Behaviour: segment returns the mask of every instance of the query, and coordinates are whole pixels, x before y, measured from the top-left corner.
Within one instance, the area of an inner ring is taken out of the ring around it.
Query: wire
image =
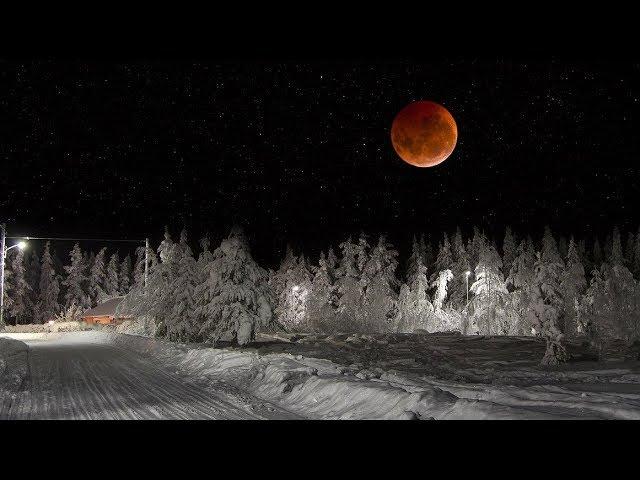
[[[138,243],[144,243],[147,241],[145,240],[119,239],[111,239],[89,238],[77,238],[55,237],[42,237],[20,236],[6,236],[7,239],[37,240],[69,241],[85,241],[108,242],[115,242]]]

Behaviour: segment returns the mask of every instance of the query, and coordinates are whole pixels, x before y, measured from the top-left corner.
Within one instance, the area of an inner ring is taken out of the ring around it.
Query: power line
[[[78,238],[56,237],[43,237],[21,236],[7,236],[6,238],[10,239],[31,240],[42,240],[65,241],[84,241],[107,242],[114,242],[137,243],[143,243],[146,241],[143,239],[138,240],[130,239],[111,239],[89,238]]]

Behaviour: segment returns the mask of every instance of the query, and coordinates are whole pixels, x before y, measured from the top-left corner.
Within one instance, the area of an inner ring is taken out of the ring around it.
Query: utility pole
[[[148,274],[148,269],[149,261],[148,257],[149,249],[149,240],[147,237],[145,240],[145,260],[144,281],[144,287],[145,293],[147,292]]]
[[[5,326],[3,317],[4,303],[4,290],[5,268],[5,262],[6,252],[5,248],[6,244],[6,227],[3,222],[0,226],[0,330],[3,330]]]

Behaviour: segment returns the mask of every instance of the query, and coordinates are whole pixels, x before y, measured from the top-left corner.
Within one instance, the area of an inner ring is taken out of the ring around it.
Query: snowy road
[[[289,413],[225,384],[220,384],[215,392],[198,385],[193,379],[178,372],[169,372],[150,357],[117,346],[92,342],[73,335],[62,335],[58,338],[43,340],[28,340],[30,373],[27,389],[9,404],[0,402],[0,418],[19,419],[260,419],[297,418]]]

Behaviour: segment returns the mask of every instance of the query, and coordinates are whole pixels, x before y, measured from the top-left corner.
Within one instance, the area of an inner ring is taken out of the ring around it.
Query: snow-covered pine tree
[[[187,232],[184,228],[181,233],[179,243],[173,246],[172,259],[176,266],[175,276],[167,288],[168,290],[167,296],[170,300],[170,309],[167,313],[164,323],[165,327],[165,334],[167,338],[174,341],[189,342],[198,339],[201,326],[197,321],[195,293],[200,279],[196,261],[188,244]]]
[[[604,244],[603,249],[604,254],[603,259],[604,262],[610,262],[613,249],[613,239],[611,234],[607,234]]]
[[[509,271],[510,272],[512,264],[517,254],[517,245],[516,240],[512,232],[511,228],[507,226],[505,232],[502,248],[502,256],[503,270],[507,275]]]
[[[549,227],[547,226],[544,233],[542,249],[535,264],[535,286],[533,290],[531,316],[533,326],[536,332],[545,338],[547,347],[541,363],[545,365],[557,364],[567,360],[567,354],[563,342],[564,337],[560,327],[563,323],[564,303],[562,296],[561,282],[564,265],[558,252],[557,245]]]
[[[629,232],[627,236],[624,253],[625,264],[629,269],[633,269],[634,253],[635,241],[635,237],[633,233]]]
[[[26,277],[24,257],[24,251],[20,249],[13,249],[16,250],[11,259],[11,280],[10,295],[12,300],[8,310],[9,316],[14,319],[15,324],[30,323],[28,318],[29,310],[29,303],[30,287],[27,281]]]
[[[312,281],[308,299],[308,315],[310,328],[314,331],[327,332],[332,332],[336,330],[337,289],[334,283],[334,278],[329,263],[325,257],[324,253],[320,253],[318,268],[315,271]]]
[[[258,266],[251,256],[246,238],[239,227],[234,227],[229,235],[213,253],[213,260],[210,264],[209,287],[212,294],[210,303],[203,308],[205,321],[200,331],[201,338],[214,343],[223,338],[229,337],[241,345],[248,343],[254,339],[257,331],[271,322],[272,314],[266,282],[266,272]]]
[[[133,284],[143,283],[144,279],[145,265],[145,246],[140,246],[136,248],[135,253],[136,257],[133,274]]]
[[[337,322],[337,327],[339,331],[347,332],[352,331],[358,331],[358,321],[361,310],[363,294],[360,281],[361,277],[361,272],[357,266],[358,245],[353,243],[350,237],[348,240],[340,244],[341,254],[341,262],[338,271],[336,283],[338,295]]]
[[[464,243],[459,227],[455,234],[452,248],[453,260],[452,271],[453,277],[450,289],[450,303],[456,309],[461,310],[466,306],[467,292],[467,284],[468,280],[466,272],[471,272],[471,267],[468,254],[464,245]]]
[[[287,243],[285,255],[280,264],[279,268],[275,271],[270,271],[268,283],[271,290],[271,296],[274,301],[274,313],[276,322],[285,328],[280,315],[284,308],[284,304],[280,309],[280,301],[284,299],[287,294],[285,291],[287,287],[287,282],[292,272],[297,266],[298,260],[291,246]]]
[[[126,295],[129,291],[132,285],[132,262],[131,257],[128,253],[122,262],[120,266],[119,279],[119,291],[120,295]]]
[[[637,234],[636,234],[634,246],[633,265],[631,269],[636,279],[640,279],[640,227]]]
[[[119,265],[120,267],[119,257],[118,253],[114,252],[109,259],[106,268],[106,273],[104,285],[105,297],[108,298],[112,298],[118,296],[120,292]]]
[[[327,254],[326,262],[327,270],[330,274],[335,276],[336,272],[336,271],[339,267],[339,262],[335,253],[332,247],[330,247]]]
[[[577,306],[579,298],[584,292],[587,286],[584,268],[580,260],[573,237],[571,237],[569,243],[568,252],[565,264],[565,268],[562,276],[561,287],[565,307],[564,324],[563,330],[565,335],[569,337],[573,337],[577,335],[578,331],[577,314]]]
[[[517,253],[506,281],[507,288],[511,291],[510,296],[510,301],[511,307],[517,314],[517,320],[513,330],[515,335],[531,335],[531,322],[528,314],[532,298],[532,292],[535,285],[535,274],[534,267],[536,259],[536,254],[533,248],[533,243],[526,240],[522,240],[517,249]]]
[[[448,270],[452,270],[453,266],[453,258],[451,250],[450,243],[448,237],[445,232],[443,235],[443,240],[439,247],[438,254],[434,266],[434,272],[432,275],[432,281],[436,281],[438,279],[440,271]]]
[[[562,258],[566,258],[568,254],[568,245],[567,240],[565,236],[561,235],[559,238],[558,243],[558,250],[561,257]]]
[[[37,308],[38,315],[37,316],[38,323],[44,323],[52,319],[59,313],[60,307],[58,300],[60,289],[57,275],[55,271],[54,262],[50,247],[50,243],[47,242],[41,259],[41,263],[39,285],[39,292]]]
[[[102,248],[95,257],[93,263],[90,268],[89,279],[89,295],[91,300],[91,304],[95,305],[103,301],[105,294],[105,283],[106,277],[105,264],[106,248]]]
[[[409,278],[413,278],[416,274],[419,265],[424,265],[423,261],[423,257],[420,250],[420,246],[415,236],[414,236],[412,240],[412,248],[410,256],[407,260],[405,272],[405,279],[408,281]]]
[[[592,265],[592,269],[599,269],[604,260],[602,250],[597,236],[593,244]]]
[[[588,335],[592,343],[597,349],[601,358],[607,355],[611,343],[615,340],[622,340],[629,344],[640,339],[640,290],[629,269],[619,263],[604,263],[600,270],[595,271],[590,285],[580,302],[578,312],[578,322],[581,327]]]
[[[36,250],[32,249],[26,272],[26,279],[29,286],[29,295],[27,298],[28,317],[33,323],[38,321],[37,305],[38,301],[38,286],[40,278],[40,259]]]
[[[275,311],[275,315],[279,324],[289,331],[304,331],[309,329],[308,325],[307,304],[313,276],[303,254],[300,258],[296,259],[282,275],[283,284]]]
[[[82,310],[87,309],[91,307],[91,300],[88,291],[88,267],[85,262],[86,258],[77,242],[70,253],[70,265],[63,267],[66,273],[66,277],[62,283],[66,290],[64,295],[65,303],[65,308],[69,308],[73,303]]]
[[[474,296],[471,305],[471,320],[481,335],[505,335],[515,333],[515,319],[511,312],[508,302],[508,291],[506,287],[502,270],[502,260],[492,243],[487,242],[480,253],[475,272],[475,280],[470,289]]]
[[[423,264],[427,270],[426,274],[428,279],[430,270],[435,260],[434,257],[433,247],[430,238],[424,234],[420,234],[419,247],[422,256]]]
[[[403,333],[411,333],[418,329],[422,329],[427,330],[429,325],[429,318],[433,315],[434,309],[430,301],[428,293],[429,285],[426,274],[427,270],[419,256],[412,270],[413,274],[407,277],[407,283],[403,284],[400,290],[400,294],[398,300],[398,306],[400,313],[400,317],[395,331]]]
[[[624,258],[622,248],[621,236],[618,227],[614,227],[611,238],[611,250],[608,258],[608,262],[612,265],[624,265]]]
[[[398,253],[382,234],[377,244],[370,252],[369,257],[362,271],[361,283],[363,292],[362,323],[360,327],[365,332],[389,332],[394,330],[399,319],[399,312],[397,302],[397,295],[398,281],[395,273],[398,265],[397,257]]]

